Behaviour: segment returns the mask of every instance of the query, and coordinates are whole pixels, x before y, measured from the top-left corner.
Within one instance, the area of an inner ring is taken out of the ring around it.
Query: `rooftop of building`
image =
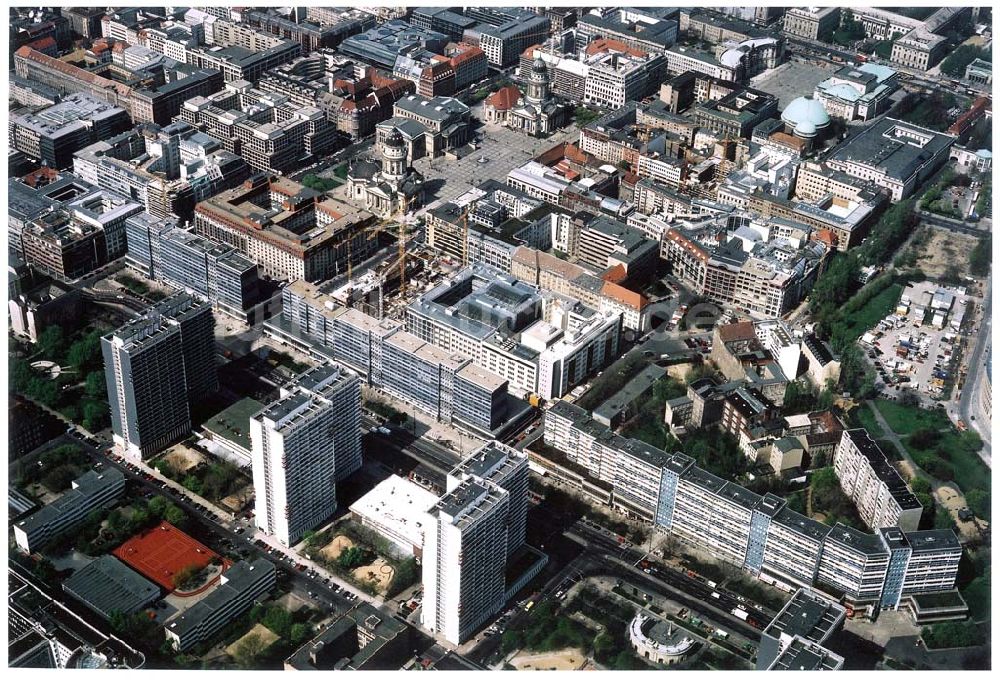
[[[663,50],[673,45],[673,41],[667,37],[677,26],[677,22],[672,19],[659,20],[652,23],[643,22],[632,24],[605,18],[590,13],[579,16],[578,25],[587,25],[607,31],[613,35],[622,34],[655,44]]]
[[[238,186],[197,204],[196,213],[235,226],[249,234],[267,232],[269,241],[279,243],[294,250],[307,249],[325,242],[345,228],[372,219],[372,213],[354,207],[327,194],[322,194],[284,177],[257,175]],[[319,224],[315,219],[302,221],[298,219],[301,211],[310,209],[325,212],[329,219],[325,224]],[[282,197],[281,205],[260,206],[260,201],[271,201],[270,196],[276,194]]]
[[[774,516],[773,521],[787,528],[803,535],[815,541],[820,541],[830,534],[832,528],[828,525],[822,523],[785,507],[784,507]]]
[[[133,570],[111,555],[103,555],[77,571],[63,583],[63,589],[108,619],[114,611],[131,613],[148,604],[160,595],[159,587]]]
[[[502,490],[488,483],[482,482],[474,478],[468,478],[451,491],[442,496],[430,510],[432,516],[442,518],[447,515],[451,524],[460,527],[466,526],[478,519],[491,507],[502,500],[505,494]]]
[[[468,116],[470,112],[469,107],[456,98],[440,96],[429,98],[418,95],[408,95],[396,101],[395,108],[402,111],[438,122],[444,122],[455,116]]]
[[[86,505],[93,496],[103,493],[108,489],[124,483],[125,478],[122,472],[116,468],[108,467],[99,473],[91,469],[73,480],[71,488],[64,492],[62,496],[27,517],[18,521],[15,526],[30,534],[35,527],[46,526],[55,522],[63,515],[82,505]]]
[[[249,451],[251,447],[250,430],[250,418],[264,408],[264,404],[250,397],[245,397],[210,418],[203,427],[217,436],[233,443],[241,448]]]
[[[830,531],[827,536],[827,542],[835,543],[867,556],[886,554],[886,550],[878,534],[867,534],[862,531],[838,522]]]
[[[837,670],[843,666],[844,658],[820,645],[798,638],[794,638],[772,663],[768,670],[781,670],[804,671]]]
[[[209,305],[185,292],[178,292],[160,301],[149,308],[140,316],[127,322],[119,328],[104,336],[109,341],[120,345],[124,351],[138,351],[165,332],[173,331],[177,321],[192,314],[212,309]]]
[[[961,551],[962,547],[954,531],[949,529],[929,530],[905,532],[905,537],[914,553],[945,551]]]
[[[422,546],[427,512],[437,503],[439,497],[424,488],[408,480],[393,474],[379,483],[370,491],[350,506],[350,511],[355,514],[367,518],[386,528],[391,535],[398,537],[405,537],[413,546]]]
[[[782,635],[799,636],[811,642],[821,644],[827,640],[846,616],[846,611],[843,606],[812,590],[799,589],[765,629],[763,634],[776,638]]]
[[[866,459],[869,466],[879,480],[886,486],[893,498],[903,510],[920,508],[921,506],[898,472],[889,461],[885,454],[864,428],[844,430],[844,435],[850,438],[854,445]]]
[[[863,128],[836,147],[828,160],[832,162],[856,163],[878,168],[894,179],[905,180],[917,173],[931,158],[947,149],[955,140],[954,136],[940,133],[892,118],[884,117]]]
[[[491,441],[479,448],[461,461],[450,473],[454,476],[466,474],[495,481],[495,478],[514,468],[526,459],[523,453],[497,441]]]
[[[243,561],[238,562],[225,571],[222,578],[224,582],[215,587],[209,594],[200,600],[192,607],[171,619],[165,625],[166,629],[174,633],[181,638],[200,627],[206,620],[218,616],[218,612],[225,612],[231,605],[233,601],[265,574],[270,574],[273,579],[276,571],[275,563],[263,558],[259,558],[251,562]]]
[[[329,625],[317,636],[298,649],[285,661],[285,665],[296,670],[334,670],[372,668],[365,666],[381,652],[385,644],[407,630],[406,624],[365,602],[360,602],[349,611]],[[350,657],[336,658],[323,653],[328,648],[346,650]],[[363,647],[359,647],[359,629],[363,629],[365,637],[371,640]],[[346,637],[346,645],[337,644]]]
[[[81,130],[89,128],[88,123],[92,124],[108,121],[126,114],[125,110],[85,93],[75,92],[65,97],[57,103],[35,113],[19,116],[12,121],[17,125],[27,128],[41,135],[52,137],[69,134]]]
[[[826,343],[818,338],[814,334],[810,334],[803,337],[803,346],[808,349],[811,354],[824,366],[834,360],[834,356]]]

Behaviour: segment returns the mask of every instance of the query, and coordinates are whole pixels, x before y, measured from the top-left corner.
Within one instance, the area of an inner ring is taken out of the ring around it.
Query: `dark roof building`
[[[153,583],[128,567],[111,555],[104,555],[76,572],[63,583],[63,590],[81,602],[104,619],[110,619],[113,612],[128,614],[139,611],[159,598],[161,589]]]
[[[411,627],[367,603],[360,603],[342,617],[333,623],[318,636],[295,651],[284,663],[285,670],[397,670],[413,655],[410,647]]]
[[[824,657],[831,653],[822,647],[828,638],[842,625],[846,615],[845,608],[830,599],[810,590],[800,588],[763,631],[756,664],[756,670],[769,669],[780,657],[785,656],[785,663],[796,655],[804,652],[813,655]],[[799,646],[788,657],[786,653],[797,641]]]

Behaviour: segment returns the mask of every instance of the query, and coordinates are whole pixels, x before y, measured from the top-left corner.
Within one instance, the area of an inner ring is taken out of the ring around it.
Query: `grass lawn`
[[[966,492],[976,488],[988,492],[991,488],[991,473],[976,452],[968,452],[959,444],[957,435],[953,434],[945,437],[941,445],[946,449],[952,452],[951,464],[955,473],[955,482]]]
[[[926,410],[886,400],[876,400],[875,404],[893,430],[902,437],[904,444],[916,462],[930,474],[934,474],[933,470],[928,470],[927,460],[936,466],[951,469],[954,480],[965,493],[975,488],[989,492],[991,487],[990,472],[975,450],[971,450],[960,432],[951,424],[944,412],[937,410]],[[941,437],[929,450],[922,450],[911,445],[905,437],[919,429],[929,429],[941,431]],[[939,478],[943,478],[941,474],[935,474]]]
[[[943,411],[921,409],[917,407],[906,406],[894,401],[880,399],[873,402],[894,432],[902,436],[908,435],[920,428],[942,429],[950,427],[951,423]]]
[[[872,328],[895,308],[903,289],[901,284],[895,283],[873,297],[862,307],[848,317],[844,318],[842,322],[852,337],[857,338]]]
[[[878,439],[884,436],[884,431],[877,421],[874,414],[871,410],[872,406],[870,402],[863,403],[853,412],[859,424],[866,429],[873,438]]]

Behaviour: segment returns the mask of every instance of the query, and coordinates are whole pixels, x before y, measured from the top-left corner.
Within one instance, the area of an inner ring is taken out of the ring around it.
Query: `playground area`
[[[975,522],[960,520],[958,512],[968,506],[964,495],[947,486],[941,486],[933,493],[937,500],[953,519],[962,541],[969,541],[980,538],[980,532]],[[985,529],[989,526],[985,520],[977,519],[978,523]]]
[[[353,575],[356,580],[373,584],[376,589],[380,592],[385,592],[391,583],[394,576],[395,571],[391,565],[383,558],[379,557],[370,564],[359,567],[353,571]]]
[[[319,551],[321,555],[330,561],[334,561],[347,549],[355,546],[354,541],[346,536],[338,535]]]
[[[557,670],[561,671],[576,670],[582,670],[587,664],[587,656],[582,650],[571,648],[554,652],[531,654],[519,654],[508,662],[518,670]]]
[[[175,444],[162,458],[178,473],[182,474],[196,467],[200,464],[205,461],[205,457],[201,453],[182,444]]]

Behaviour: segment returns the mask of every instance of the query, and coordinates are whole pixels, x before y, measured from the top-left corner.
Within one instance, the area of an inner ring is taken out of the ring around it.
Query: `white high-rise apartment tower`
[[[453,644],[461,644],[482,624],[501,609],[504,603],[507,559],[507,523],[509,493],[495,484],[470,477],[444,495],[429,512],[424,539],[422,574],[425,593],[422,612],[424,626]]]
[[[258,529],[275,536],[283,545],[291,545],[330,516],[336,509],[336,483],[361,467],[360,419],[361,415],[360,381],[357,376],[336,365],[323,365],[308,370],[281,391],[280,397],[252,417],[250,423],[253,477],[256,497],[255,516]]]
[[[464,480],[472,478],[494,483],[509,493],[507,551],[509,555],[522,546],[525,540],[528,505],[529,470],[527,455],[498,441],[491,441],[476,450],[449,472],[447,479],[447,491],[453,490]]]

